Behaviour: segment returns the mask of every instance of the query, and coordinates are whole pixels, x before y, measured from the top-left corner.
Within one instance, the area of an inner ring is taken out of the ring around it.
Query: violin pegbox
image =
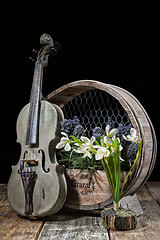
[[[49,55],[53,56],[57,56],[58,52],[61,48],[61,44],[60,44],[57,42],[54,43],[52,37],[48,34],[44,33],[46,34],[41,35],[40,39],[40,43],[43,47],[38,51],[35,49],[34,48],[31,52],[31,57],[28,58],[33,62],[36,62],[36,57],[39,61],[41,60],[43,64],[43,66],[47,66],[48,62],[48,59]]]
[[[44,67],[48,65],[48,59],[49,55],[53,56],[57,56],[58,52],[61,48],[61,44],[60,44],[57,42],[54,43],[52,37],[48,34],[44,33],[46,34],[41,35],[40,39],[40,43],[43,47],[38,51],[34,49],[32,51],[32,56],[34,57],[29,57],[29,59],[33,62],[37,61],[36,60],[35,55],[37,55],[37,60],[41,61]],[[38,52],[38,56],[37,54]]]

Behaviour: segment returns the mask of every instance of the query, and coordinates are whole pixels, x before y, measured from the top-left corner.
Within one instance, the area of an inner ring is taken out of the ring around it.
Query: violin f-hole
[[[45,154],[43,150],[41,149],[37,151],[39,152],[37,153],[41,153],[42,155],[42,168],[45,173],[49,173],[50,172],[50,168],[45,169]]]

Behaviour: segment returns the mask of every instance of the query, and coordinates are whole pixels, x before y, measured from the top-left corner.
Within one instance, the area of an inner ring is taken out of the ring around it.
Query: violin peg
[[[31,51],[31,55],[34,59],[35,58],[37,57],[38,51],[36,49],[32,49]]]
[[[60,44],[57,42],[54,43],[54,47],[56,50],[60,50],[61,48],[61,44]]]
[[[31,57],[29,57],[29,59],[31,62],[35,62],[37,60]]]
[[[38,52],[36,49],[32,49],[32,52],[33,54],[37,54]]]
[[[57,49],[53,47],[50,48],[50,53],[52,56],[56,56],[58,53]]]

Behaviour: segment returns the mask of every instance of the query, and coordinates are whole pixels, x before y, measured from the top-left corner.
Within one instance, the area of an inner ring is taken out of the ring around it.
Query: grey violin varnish
[[[41,94],[42,87],[43,67],[47,65],[48,55],[49,50],[54,47],[52,38],[49,35],[45,34],[41,36],[40,42],[45,46],[40,49],[35,65],[35,69],[30,99],[30,103],[23,108],[19,114],[16,127],[17,135],[17,142],[21,144],[21,154],[20,159],[17,165],[12,167],[12,172],[8,184],[8,197],[11,207],[19,214],[23,216],[34,217],[40,217],[53,214],[59,210],[63,205],[66,198],[67,188],[66,180],[64,174],[64,167],[57,164],[55,151],[55,147],[60,138],[60,123],[63,119],[63,113],[59,107],[48,102],[42,98],[42,92]]]

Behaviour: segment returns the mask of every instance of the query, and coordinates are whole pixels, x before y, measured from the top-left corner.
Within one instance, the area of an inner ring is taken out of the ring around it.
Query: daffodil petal
[[[90,152],[89,153],[88,151],[88,156],[91,160],[92,156]]]
[[[136,135],[136,129],[132,128],[131,127],[130,132],[131,136],[135,137]]]
[[[107,135],[108,135],[110,127],[108,124],[105,129]]]
[[[123,137],[127,142],[128,140],[126,136],[122,134]]]
[[[60,142],[56,145],[56,149],[60,149],[64,147],[66,145],[62,142]]]
[[[63,135],[68,138],[68,136],[65,132],[61,132],[61,135]]]
[[[93,145],[93,148],[98,149],[96,148],[100,148],[100,146],[98,145]]]
[[[137,142],[138,141],[138,137],[136,135],[134,138],[134,142]]]
[[[130,135],[127,136],[128,141],[133,141],[133,137]]]
[[[82,146],[81,146],[78,148],[79,152],[79,153],[83,153],[86,152],[86,148],[85,148]]]
[[[108,149],[104,155],[104,157],[108,157],[110,155],[110,151]]]
[[[112,144],[112,143],[109,137],[108,136],[104,136],[104,140],[103,138],[105,144],[109,146]]]
[[[83,153],[79,150],[81,149],[73,149],[74,152],[79,153]]]
[[[117,134],[118,133],[118,129],[117,128],[113,128],[109,133],[110,138],[111,137]]]
[[[124,159],[120,157],[120,161],[123,161],[121,162],[126,161]]]
[[[98,153],[95,155],[95,159],[97,160],[101,160],[103,157],[103,155]]]
[[[64,137],[62,137],[61,140],[61,142],[66,143],[66,142],[70,142],[70,140],[68,138]]]
[[[92,156],[90,152],[86,150],[84,153],[84,156],[83,154],[82,158],[89,157],[91,160]]]
[[[86,143],[90,143],[90,141],[87,137],[81,136],[81,140]]]
[[[120,145],[120,138],[118,136],[117,139]]]
[[[102,151],[100,152],[105,153],[107,151],[108,151],[105,147],[101,147],[98,151]]]
[[[122,151],[123,149],[123,148],[120,144],[119,146],[119,151]]]
[[[70,151],[71,149],[71,147],[69,143],[67,143],[64,148],[65,151]]]
[[[74,143],[75,146],[81,146],[81,144],[79,143]]]
[[[95,139],[95,137],[93,135],[90,140],[90,143],[94,143]]]

